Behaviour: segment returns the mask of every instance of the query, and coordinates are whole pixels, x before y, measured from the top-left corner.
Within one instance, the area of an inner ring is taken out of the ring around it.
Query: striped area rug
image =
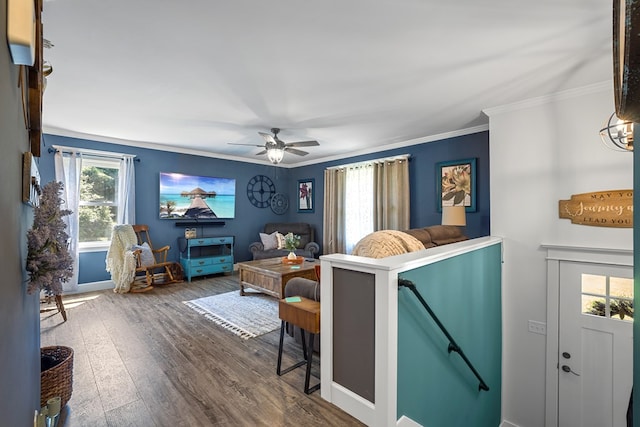
[[[278,316],[278,299],[259,293],[248,293],[244,296],[240,296],[238,290],[234,291],[184,302],[186,305],[222,327],[245,339],[253,338],[270,332],[280,327],[280,320]]]

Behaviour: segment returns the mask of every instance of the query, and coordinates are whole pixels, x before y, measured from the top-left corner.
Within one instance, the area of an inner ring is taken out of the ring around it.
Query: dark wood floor
[[[68,320],[63,324],[61,314],[41,313],[41,346],[62,345],[74,348],[74,377],[72,397],[61,419],[66,427],[133,426],[147,427],[152,426],[348,426],[363,425],[336,407],[322,399],[319,391],[308,396],[303,393],[304,369],[300,368],[280,377],[275,374],[278,346],[279,330],[253,339],[244,340],[221,328],[186,306],[183,301],[239,289],[236,276],[220,276],[164,286],[145,293],[122,295],[107,291],[64,297]],[[302,357],[300,347],[286,335],[283,368]],[[320,374],[316,361],[314,368],[315,374]]]

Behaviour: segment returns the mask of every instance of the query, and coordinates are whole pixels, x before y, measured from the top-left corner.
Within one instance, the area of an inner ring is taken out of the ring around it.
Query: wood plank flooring
[[[105,291],[63,297],[69,321],[63,323],[61,314],[41,313],[41,346],[58,345],[74,348],[74,377],[72,398],[60,417],[64,427],[108,426],[319,426],[359,426],[363,424],[321,398],[319,391],[308,396],[303,393],[304,369],[300,368],[280,377],[275,374],[280,329],[256,338],[244,340],[216,325],[185,305],[184,301],[239,289],[237,275],[227,275],[156,287],[151,292],[123,295]],[[301,349],[292,338],[285,336],[283,368],[301,359]],[[319,366],[314,356],[314,374],[319,376]]]

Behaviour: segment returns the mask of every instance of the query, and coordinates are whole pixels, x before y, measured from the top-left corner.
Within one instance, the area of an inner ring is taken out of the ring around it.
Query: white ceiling
[[[611,81],[611,0],[326,0],[232,0],[44,0],[44,36],[55,45],[43,53],[53,67],[43,99],[43,125],[46,133],[170,150],[209,153],[214,156],[266,161],[257,147],[228,145],[232,143],[264,144],[257,131],[267,132],[273,127],[283,128],[279,138],[286,142],[315,139],[322,145],[303,149],[309,153],[305,158],[286,153],[283,165],[306,164],[323,159],[372,151],[412,140],[469,129],[485,129],[488,121],[483,109],[587,85]]]

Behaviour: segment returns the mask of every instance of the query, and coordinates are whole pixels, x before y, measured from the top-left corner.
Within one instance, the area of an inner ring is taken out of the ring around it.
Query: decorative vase
[[[290,251],[287,257],[290,260],[296,260],[297,258],[297,256],[294,251]]]

